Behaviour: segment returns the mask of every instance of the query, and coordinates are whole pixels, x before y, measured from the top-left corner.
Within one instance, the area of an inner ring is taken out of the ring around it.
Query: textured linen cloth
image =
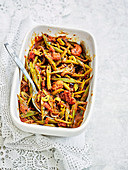
[[[89,157],[89,148],[85,141],[85,132],[75,137],[66,138],[56,137],[52,137],[28,133],[22,131],[15,126],[12,121],[10,115],[10,98],[12,79],[14,71],[16,66],[12,59],[7,53],[3,46],[1,48],[0,77],[0,113],[2,124],[1,126],[2,130],[2,139],[4,143],[3,151],[6,150],[5,159],[1,160],[2,161],[0,167],[16,169],[25,169],[29,168],[36,169],[55,169],[78,170],[89,167],[91,163]],[[6,1],[3,6],[8,9],[6,5],[10,4],[9,8],[10,8],[9,12],[12,17],[10,29],[5,41],[9,43],[18,55],[23,40],[26,33],[33,25],[37,25],[35,23],[57,25],[57,23],[61,23],[61,17],[70,13],[69,3],[72,1],[57,1],[54,4],[53,1],[38,2],[33,0],[34,1]],[[4,12],[2,15],[4,16]],[[80,144],[78,147],[78,143]]]

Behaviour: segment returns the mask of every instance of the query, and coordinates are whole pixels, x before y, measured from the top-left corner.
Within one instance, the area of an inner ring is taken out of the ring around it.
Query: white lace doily
[[[9,56],[3,46],[1,51],[0,74],[0,114],[2,122],[1,129],[2,127],[2,132],[1,143],[4,142],[4,146],[1,147],[0,152],[1,159],[0,160],[0,168],[23,169],[55,169],[64,170],[62,169],[71,170],[80,170],[86,168],[90,166],[89,148],[85,141],[85,137],[84,133],[76,137],[67,138],[51,137],[39,135],[32,134],[23,132],[13,125],[10,115],[9,110],[10,97],[12,78],[15,66],[15,64]],[[36,23],[49,24],[61,24],[61,20],[63,16],[68,15],[71,13],[70,5],[74,1],[62,0],[58,0],[54,1],[50,0],[46,0],[42,1],[38,0],[27,1],[15,0],[7,0],[2,2],[0,5],[0,10],[1,16],[11,17],[10,22],[10,28],[6,38],[6,42],[10,43],[18,54],[24,37],[26,32]],[[1,35],[2,39],[1,42],[5,39],[4,35]],[[79,147],[78,142],[80,145]]]

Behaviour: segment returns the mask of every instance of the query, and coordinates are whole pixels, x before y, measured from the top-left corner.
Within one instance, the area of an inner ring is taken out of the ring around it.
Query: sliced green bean
[[[62,82],[73,83],[77,83],[81,84],[82,82],[79,81],[72,78],[52,78],[52,80],[57,80],[55,81],[60,80],[64,81]]]
[[[40,88],[38,83],[37,74],[36,76],[36,71],[33,67],[33,65],[31,61],[30,63],[30,70],[33,80],[34,81],[38,88],[39,89]]]
[[[77,91],[79,86],[77,85],[79,84],[75,84],[74,87],[75,91]]]
[[[45,121],[45,120],[41,121],[36,121],[36,123],[38,123],[42,125],[44,125]]]
[[[65,88],[65,89],[70,90],[70,88],[68,84],[64,83],[63,84]]]
[[[48,64],[46,72],[47,76],[47,87],[49,91],[51,88],[51,66],[49,65]]]
[[[63,69],[62,69],[55,71],[51,72],[51,74],[55,74],[63,72],[63,71],[67,69],[65,68]]]
[[[52,118],[47,116],[47,119],[48,123],[53,124],[59,123]]]
[[[49,44],[47,40],[47,38],[44,34],[42,35],[45,43],[48,49],[49,48],[51,47],[54,48],[56,52],[62,53],[64,51],[56,47]]]
[[[68,121],[69,116],[70,112],[69,108],[67,106],[65,114],[65,121]]]
[[[60,38],[58,38],[57,41],[58,41],[60,45],[64,46],[65,45],[64,41]]]
[[[39,114],[39,112],[33,111],[29,111],[24,115],[22,116],[23,118],[33,116]]]
[[[56,71],[57,70],[55,62],[46,54],[45,55],[45,56],[49,62],[54,71]]]
[[[65,90],[63,89],[59,89],[55,90],[53,93],[52,91],[52,95],[56,95],[56,94],[61,92]]]
[[[44,103],[41,96],[41,110],[42,122],[44,119],[44,109],[45,111],[44,105]]]
[[[88,85],[81,99],[81,101],[85,101],[88,95],[89,89],[89,85]]]

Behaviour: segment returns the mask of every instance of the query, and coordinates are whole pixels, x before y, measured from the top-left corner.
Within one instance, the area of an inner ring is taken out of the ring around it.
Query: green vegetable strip
[[[42,101],[42,97],[41,100],[41,110],[42,122],[44,119],[44,102]]]
[[[27,102],[27,104],[28,106],[30,102],[32,98],[32,97],[30,96]]]
[[[77,59],[83,62],[87,62],[89,60],[87,59],[85,60],[77,56],[75,56]],[[82,56],[82,55],[81,54],[81,56]]]
[[[81,99],[81,101],[85,101],[88,95],[89,89],[89,85],[88,85]]]
[[[52,124],[44,124],[44,126],[56,127],[56,125]]]
[[[54,90],[56,91],[52,92],[52,95],[56,95],[56,94],[61,92],[65,90],[63,89],[57,89],[59,90]]]
[[[75,91],[77,91],[79,86],[77,85],[79,84],[75,84],[74,87]]]
[[[53,74],[55,74],[63,72],[66,68],[63,68],[65,69],[61,69],[56,71],[51,72],[51,76]]]
[[[32,118],[34,121],[38,121],[38,119],[34,116],[32,116]]]
[[[60,45],[64,46],[65,44],[61,38],[58,38],[57,41],[58,41]]]
[[[56,121],[52,118],[47,116],[48,123],[53,124],[59,123]]]
[[[46,72],[47,76],[47,87],[49,91],[51,88],[51,66],[49,65],[48,64]]]
[[[30,95],[32,95],[33,89],[31,84],[30,83],[29,91]]]
[[[49,44],[48,43],[49,48],[50,46],[54,48],[56,52],[61,53],[63,53],[63,50],[60,49]]]
[[[67,48],[63,51],[61,55],[61,59],[55,64],[58,65],[62,62],[62,61],[64,57],[68,51],[71,45],[69,44]]]
[[[50,49],[50,47],[54,48],[56,52],[61,53],[63,53],[63,50],[60,49],[47,43],[47,45]]]
[[[65,114],[65,121],[68,121],[69,116],[70,112],[69,108],[67,106]]]
[[[45,56],[49,62],[54,71],[56,71],[57,70],[55,62],[46,54],[45,55]]]
[[[36,76],[36,71],[33,67],[33,65],[31,61],[30,64],[30,71],[33,79],[35,83],[39,90],[40,88],[40,87],[38,83],[37,74]]]
[[[89,78],[85,80],[85,84],[86,84],[91,80],[93,76],[89,77]]]
[[[25,67],[27,71],[29,70],[28,63],[28,56],[25,56]]]
[[[65,56],[69,49],[71,45],[69,44],[67,48],[65,49],[61,55],[61,56],[62,61],[64,56]]]
[[[65,108],[63,108],[62,111],[59,112],[59,118],[62,119],[64,118],[64,114]]]
[[[85,65],[84,63],[85,67],[85,68],[90,69],[92,68],[88,65],[86,63]]]
[[[30,97],[29,96],[25,91],[24,93],[22,90],[21,95],[22,96],[24,100],[26,100]]]
[[[64,83],[63,84],[65,88],[65,89],[70,90],[70,86],[69,88],[68,84]]]
[[[49,49],[50,47],[54,48],[56,52],[62,53],[64,51],[60,49],[49,44],[47,40],[47,38],[43,33],[42,35],[47,48]]]
[[[63,60],[62,63],[70,64],[71,63],[78,65],[79,64],[75,61],[71,60]]]
[[[76,60],[78,64],[79,62],[79,65],[83,67],[84,71],[86,71],[86,67],[84,63],[81,61],[77,59],[78,60]]]
[[[21,97],[19,96],[21,95],[17,95],[18,99],[19,97],[20,104],[25,104],[23,105],[27,106],[27,104],[25,100]]]
[[[36,72],[38,79],[37,77],[37,82],[39,90],[41,90],[41,83],[42,79],[40,74],[37,68],[35,67]]]
[[[72,122],[65,121],[61,119],[59,119],[56,117],[55,116],[55,120],[59,122],[58,123],[60,122],[68,124],[72,124]]]
[[[84,111],[87,110],[82,106],[80,106],[78,107]]]
[[[24,74],[24,79],[27,83],[27,79],[25,75]]]
[[[42,121],[36,121],[36,123],[38,123],[42,125],[44,125],[45,121],[44,120]]]
[[[72,123],[74,123],[74,120],[77,109],[77,103],[73,105],[72,108]]]
[[[25,118],[26,117],[33,116],[39,114],[39,112],[33,111],[29,111],[29,113],[28,111],[26,115],[21,115],[21,117]]]
[[[37,62],[38,57],[36,56],[33,62],[33,67],[34,69],[35,65]]]
[[[73,77],[77,77],[77,78],[81,77],[81,78],[85,77],[85,73],[83,74],[77,74],[75,73],[70,75]]]
[[[91,63],[91,59],[89,55],[85,55],[85,58],[89,60]]]
[[[80,94],[84,92],[85,91],[77,91],[79,92],[75,92],[74,95]]]
[[[89,69],[89,70],[85,72],[85,76],[91,73],[92,72],[92,68]]]
[[[87,105],[87,102],[81,101],[77,101],[77,104],[80,105]]]
[[[82,82],[79,81],[71,78],[52,78],[52,80],[57,80],[55,81],[60,80],[64,81],[62,82],[73,83],[77,83],[81,84]]]
[[[88,70],[83,74],[77,74],[75,73],[70,75],[73,77],[79,77],[83,78],[84,77],[92,72],[92,69],[91,68]]]

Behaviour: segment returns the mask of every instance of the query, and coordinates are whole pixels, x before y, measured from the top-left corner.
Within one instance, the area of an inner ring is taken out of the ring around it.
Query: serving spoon
[[[35,98],[38,92],[37,93],[36,87],[33,81],[26,70],[24,66],[16,54],[16,53],[11,46],[7,43],[4,44],[4,45],[7,51],[12,58],[15,62],[17,65],[21,70],[26,77],[29,81],[31,84],[33,89],[32,98],[32,102],[35,108],[40,112],[41,112],[39,108],[36,106],[35,102]]]

